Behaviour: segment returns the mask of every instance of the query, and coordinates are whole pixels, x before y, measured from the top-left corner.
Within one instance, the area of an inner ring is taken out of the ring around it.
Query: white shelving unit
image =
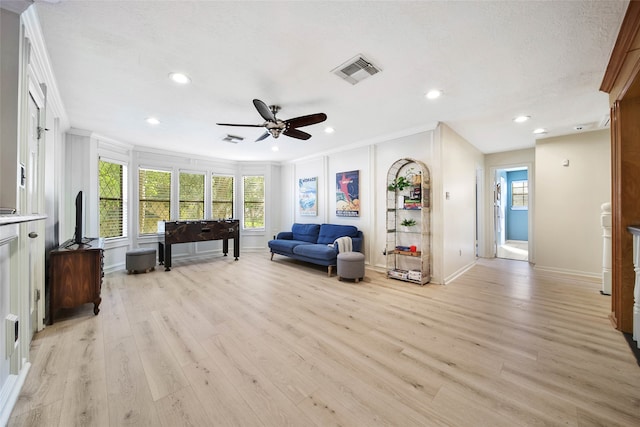
[[[429,282],[431,278],[431,256],[430,241],[431,237],[430,216],[430,172],[425,164],[417,160],[406,158],[397,161],[390,167],[387,178],[387,186],[395,183],[399,177],[404,177],[410,184],[404,188],[387,188],[386,246],[387,277],[423,285]],[[412,220],[416,225],[405,226],[401,223]]]

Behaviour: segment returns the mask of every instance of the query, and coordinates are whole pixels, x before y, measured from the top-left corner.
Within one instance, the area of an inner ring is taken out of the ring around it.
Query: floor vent
[[[228,134],[221,140],[237,144],[238,143],[242,141],[243,141],[244,137]]]
[[[354,85],[371,76],[378,73],[382,70],[370,62],[361,55],[357,55],[331,71],[341,78]]]

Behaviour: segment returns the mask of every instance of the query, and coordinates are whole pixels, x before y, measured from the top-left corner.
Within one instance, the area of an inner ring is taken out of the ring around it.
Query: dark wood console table
[[[55,316],[61,308],[73,308],[88,303],[94,303],[94,315],[98,314],[101,301],[101,285],[104,274],[103,269],[103,260],[104,240],[100,238],[92,238],[79,245],[70,240],[50,252],[50,307],[49,324],[53,324]]]
[[[171,247],[173,244],[214,240],[223,240],[223,250],[224,256],[227,256],[229,243],[228,240],[233,238],[235,260],[237,261],[239,256],[240,241],[239,234],[239,220],[199,220],[195,221],[165,221],[165,231],[158,243],[159,251],[159,262],[165,266],[165,271],[170,271],[171,265]]]

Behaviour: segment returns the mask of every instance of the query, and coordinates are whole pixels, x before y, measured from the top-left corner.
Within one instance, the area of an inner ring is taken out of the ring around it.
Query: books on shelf
[[[395,278],[405,280],[408,278],[408,270],[395,269],[393,270],[389,270],[388,272],[388,276],[392,278]]]
[[[421,271],[419,270],[409,270],[407,275],[409,280],[420,281],[421,281]]]
[[[420,270],[410,270],[394,269],[388,271],[388,277],[393,278],[404,280],[421,281],[422,275]]]
[[[421,209],[421,202],[420,198],[416,199],[405,196],[404,199],[403,208],[407,210],[417,210]]]

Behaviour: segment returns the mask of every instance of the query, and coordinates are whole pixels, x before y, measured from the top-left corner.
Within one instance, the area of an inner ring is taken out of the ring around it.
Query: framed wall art
[[[317,216],[318,212],[317,194],[318,190],[318,177],[313,177],[309,178],[300,178],[298,184],[298,194],[300,211],[300,215],[305,216]]]
[[[336,216],[345,217],[355,217],[359,216],[360,210],[359,185],[359,170],[354,171],[342,172],[336,174]]]

